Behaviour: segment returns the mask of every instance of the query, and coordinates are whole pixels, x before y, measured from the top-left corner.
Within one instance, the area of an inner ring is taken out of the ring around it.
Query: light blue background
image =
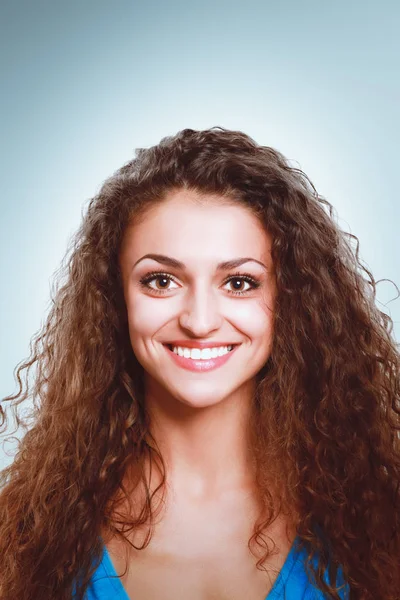
[[[361,257],[376,279],[391,279],[399,286],[399,201],[398,192],[400,77],[400,3],[392,1],[229,1],[225,0],[181,1],[34,1],[3,0],[1,7],[1,130],[2,144],[0,273],[1,277],[1,398],[16,390],[12,369],[29,354],[29,340],[41,325],[48,310],[52,278],[81,219],[81,211],[109,175],[133,156],[133,149],[153,144],[185,127],[202,129],[217,125],[246,132],[259,143],[277,148],[307,173],[318,189],[337,209],[340,227],[359,237]],[[399,340],[400,300],[384,305],[398,294],[389,282],[378,285],[378,306],[396,320],[394,335]],[[0,466],[11,461],[0,449]]]

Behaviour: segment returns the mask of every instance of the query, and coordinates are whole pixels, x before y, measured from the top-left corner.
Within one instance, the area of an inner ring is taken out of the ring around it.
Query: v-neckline
[[[300,538],[296,536],[289,551],[284,563],[277,576],[271,589],[264,600],[278,600],[280,592],[282,591],[284,585],[288,579],[299,556],[297,549]],[[117,574],[113,563],[107,548],[102,538],[103,544],[103,554],[102,563],[106,572],[110,579],[118,596],[118,600],[131,600],[120,579]]]

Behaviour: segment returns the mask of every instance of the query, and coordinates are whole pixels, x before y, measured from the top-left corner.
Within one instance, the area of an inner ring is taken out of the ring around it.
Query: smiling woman
[[[391,319],[374,306],[375,283],[332,218],[332,206],[318,195],[305,173],[291,167],[279,151],[260,145],[243,133],[216,127],[202,132],[186,129],[137,154],[104,183],[98,195],[92,199],[67,264],[67,281],[59,287],[45,327],[35,341],[32,357],[17,370],[38,366],[33,387],[5,399],[16,406],[29,397],[35,402],[35,423],[22,440],[13,464],[2,472],[3,488],[0,495],[0,553],[3,558],[0,598],[59,600],[153,599],[236,600],[323,599],[394,600],[400,586],[400,538],[399,497],[400,465],[399,352],[390,334]],[[365,281],[358,267],[370,276]]]
[[[216,195],[204,194],[188,189],[167,193],[162,204],[146,218],[127,227],[121,246],[120,265],[131,345],[136,357],[144,369],[147,390],[157,388],[157,392],[146,399],[146,406],[178,400],[188,406],[199,407],[211,406],[229,398],[224,410],[231,411],[236,401],[243,410],[248,410],[253,392],[249,383],[268,360],[272,341],[272,306],[275,287],[271,273],[270,239],[260,222],[249,209]],[[223,440],[224,432],[218,423],[220,444],[239,458],[241,454],[233,440]],[[187,454],[185,446],[179,449],[175,440],[172,444],[178,455]],[[169,272],[156,271],[161,265],[168,266]],[[174,225],[179,221],[179,236]],[[207,231],[207,245],[203,242]],[[245,401],[243,388],[247,389]],[[191,433],[190,446],[194,442]],[[165,441],[165,433],[160,438]]]

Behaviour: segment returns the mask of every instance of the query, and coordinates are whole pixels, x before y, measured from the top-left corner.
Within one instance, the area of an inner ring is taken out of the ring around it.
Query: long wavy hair
[[[244,133],[217,127],[202,131],[185,129],[148,149],[137,149],[135,157],[105,181],[96,197],[91,198],[81,225],[66,253],[52,296],[52,304],[42,329],[31,339],[30,357],[14,369],[19,391],[1,401],[10,402],[18,425],[25,429],[12,463],[1,472],[0,516],[1,600],[69,600],[75,590],[77,600],[82,599],[103,551],[100,531],[107,530],[127,541],[125,531],[150,526],[142,548],[149,544],[156,511],[155,493],[165,488],[165,467],[161,453],[151,436],[144,398],[143,369],[134,355],[129,339],[119,263],[119,249],[127,224],[144,217],[147,210],[163,200],[175,188],[215,194],[251,209],[271,236],[277,290],[273,346],[267,363],[259,373],[251,416],[252,450],[262,505],[249,545],[260,570],[271,552],[263,534],[281,510],[296,524],[296,531],[309,556],[305,566],[327,598],[339,600],[338,589],[323,580],[328,564],[331,583],[341,566],[353,600],[394,600],[400,597],[400,519],[399,514],[400,434],[399,350],[391,335],[393,321],[375,306],[376,282],[358,258],[358,238],[339,229],[332,205],[318,194],[310,179],[274,148],[259,145]],[[146,459],[161,472],[161,485],[151,491],[144,467]],[[139,486],[146,491],[129,514],[119,510]],[[23,419],[16,407],[28,398],[32,408]],[[123,485],[128,469],[132,472],[132,490]],[[7,422],[6,411],[1,407],[2,426]],[[317,553],[319,560],[316,570],[311,562]],[[351,239],[357,240],[356,251],[352,248]]]

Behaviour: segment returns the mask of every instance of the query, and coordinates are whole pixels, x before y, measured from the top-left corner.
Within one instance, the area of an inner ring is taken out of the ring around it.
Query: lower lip
[[[205,371],[209,371],[221,366],[225,364],[229,359],[233,355],[240,344],[234,346],[232,350],[226,354],[220,357],[213,358],[205,360],[199,360],[187,358],[180,356],[174,352],[166,345],[164,346],[175,362],[179,366],[187,370],[200,372]]]

